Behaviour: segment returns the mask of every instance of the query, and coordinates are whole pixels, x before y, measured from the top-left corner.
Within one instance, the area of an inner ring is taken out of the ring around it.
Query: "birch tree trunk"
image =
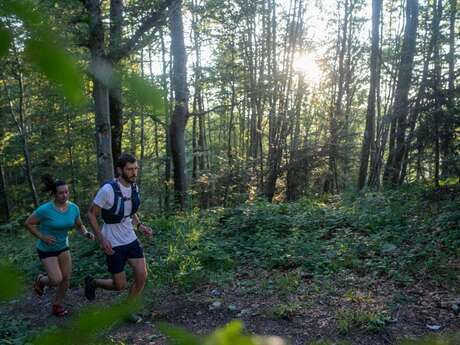
[[[95,105],[96,144],[98,180],[101,183],[114,177],[114,171],[112,150],[110,117],[109,102],[109,93],[107,85],[107,80],[111,75],[110,65],[107,62],[104,49],[104,32],[102,20],[102,15],[99,1],[95,0],[85,0],[85,6],[89,15],[89,45],[91,56],[91,67],[93,87],[93,97]]]

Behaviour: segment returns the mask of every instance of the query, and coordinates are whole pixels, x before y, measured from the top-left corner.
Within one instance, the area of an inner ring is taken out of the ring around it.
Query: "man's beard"
[[[125,181],[126,181],[130,183],[131,183],[135,182],[136,178],[136,176],[132,176],[130,177],[126,175],[123,172],[121,176]]]

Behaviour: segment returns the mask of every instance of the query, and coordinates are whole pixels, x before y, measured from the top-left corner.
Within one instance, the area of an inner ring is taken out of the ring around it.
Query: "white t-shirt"
[[[110,242],[113,247],[129,244],[137,239],[132,222],[132,217],[129,216],[131,212],[132,208],[131,194],[132,192],[131,186],[126,187],[118,182],[122,194],[124,198],[129,199],[124,201],[124,214],[125,216],[120,223],[110,224],[103,224],[102,229],[102,233],[106,239]],[[109,184],[104,184],[99,190],[94,198],[93,203],[102,208],[108,210],[113,206],[114,200],[114,192],[113,187]]]

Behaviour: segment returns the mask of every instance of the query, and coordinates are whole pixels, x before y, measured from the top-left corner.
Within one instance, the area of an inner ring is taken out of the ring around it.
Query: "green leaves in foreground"
[[[26,2],[20,2],[9,0],[3,0],[0,4],[0,16],[9,17],[19,19],[30,34],[30,38],[25,42],[25,52],[28,59],[34,68],[44,74],[50,82],[57,86],[66,98],[73,104],[80,104],[84,98],[83,92],[84,88],[83,74],[74,60],[59,44],[60,40],[53,32],[45,14],[38,13],[34,8],[33,4]],[[142,78],[134,74],[128,74],[123,77],[128,87],[140,104],[157,114],[165,114],[165,108],[161,91]],[[90,72],[109,88],[113,78],[122,78],[116,71],[112,71],[109,64],[99,64],[104,68],[100,71],[94,70]],[[6,55],[11,44],[13,35],[10,30],[0,25],[0,57]]]
[[[68,345],[93,344],[103,332],[108,330],[118,322],[123,320],[139,308],[139,303],[120,303],[109,307],[101,305],[97,305],[80,312],[76,318],[65,328],[54,329],[44,332],[32,340],[33,345]]]
[[[77,104],[83,100],[83,96],[82,92],[83,88],[83,79],[81,74],[72,58],[63,50],[51,42],[39,39],[40,40],[28,40],[26,48],[26,54],[29,59],[51,82],[60,87],[63,93],[71,103]]]
[[[242,321],[233,321],[221,328],[216,329],[212,334],[206,337],[198,337],[181,328],[176,327],[168,324],[159,324],[158,327],[169,339],[171,345],[283,345],[287,343],[280,337],[264,337],[244,334],[244,329]],[[460,344],[460,334],[452,334],[454,335],[431,336],[416,340],[409,340],[403,341],[397,344],[404,345],[456,345]],[[326,340],[320,344],[333,344]],[[306,344],[318,344],[314,341],[312,342],[306,342]]]
[[[124,78],[125,81],[129,90],[133,92],[134,96],[140,104],[147,107],[155,113],[158,114],[165,114],[165,106],[163,102],[163,98],[162,93],[159,89],[153,86],[146,80],[134,74],[127,74]]]
[[[34,67],[41,72],[54,84],[59,88],[67,99],[75,105],[83,101],[83,77],[76,64],[72,58],[63,48],[58,45],[59,39],[54,35],[45,15],[33,10],[33,4],[26,2],[22,2],[7,0],[2,0],[0,7],[0,15],[8,17],[14,17],[22,21],[23,25],[30,32],[30,37],[27,41],[25,50],[28,58]],[[8,49],[11,42],[12,32],[0,26],[0,57],[8,52]]]
[[[0,263],[0,302],[7,301],[12,299],[20,295],[23,291],[23,286],[22,277],[19,273],[11,264],[7,263]]]
[[[8,53],[8,50],[12,40],[11,33],[1,25],[0,26],[0,58]]]
[[[139,76],[135,73],[114,69],[112,65],[103,59],[95,59],[92,63],[89,71],[93,78],[109,89],[115,89],[120,88],[124,84],[132,98],[138,102],[142,106],[144,111],[154,114],[165,114],[165,108],[162,96],[162,91],[153,83]],[[112,95],[117,98],[117,92]]]
[[[244,329],[242,321],[232,321],[223,327],[217,329],[209,336],[201,338],[194,335],[178,327],[163,323],[159,324],[158,327],[169,339],[172,345],[260,345],[261,343],[257,337],[249,336],[243,334]]]

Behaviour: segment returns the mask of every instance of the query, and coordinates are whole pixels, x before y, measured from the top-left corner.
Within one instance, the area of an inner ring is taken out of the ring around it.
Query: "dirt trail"
[[[404,290],[398,290],[391,284],[380,283],[373,289],[368,289],[360,295],[356,293],[352,300],[343,297],[346,293],[338,288],[335,295],[328,296],[320,293],[306,297],[301,294],[282,299],[277,295],[269,295],[261,293],[256,286],[251,293],[241,287],[245,285],[238,281],[225,289],[213,286],[207,286],[195,292],[181,295],[172,293],[162,295],[155,307],[145,307],[143,321],[138,324],[122,324],[110,331],[109,336],[112,340],[136,345],[155,344],[160,345],[167,344],[167,340],[155,327],[156,322],[163,321],[184,327],[196,334],[205,334],[235,319],[239,319],[243,321],[247,330],[260,335],[279,335],[294,345],[304,345],[314,340],[344,341],[354,345],[380,345],[395,344],[404,337],[417,337],[434,332],[426,326],[440,326],[439,332],[460,330],[460,318],[447,308],[441,307],[442,300],[455,298],[447,291],[425,286],[415,286]],[[352,330],[345,335],[339,336],[337,312],[346,308],[359,308],[360,303],[376,308],[384,307],[390,296],[403,296],[410,301],[393,309],[385,327],[374,334],[360,330]],[[49,314],[54,292],[50,290],[40,299],[31,292],[21,299],[13,301],[1,307],[0,313],[29,324],[33,328],[44,328],[53,325],[63,326],[70,320],[70,316],[58,318]],[[65,303],[74,313],[89,304],[84,297],[81,287],[69,290]],[[98,302],[109,303],[116,300],[117,294],[112,292],[98,291]],[[276,315],[274,306],[294,306]]]

